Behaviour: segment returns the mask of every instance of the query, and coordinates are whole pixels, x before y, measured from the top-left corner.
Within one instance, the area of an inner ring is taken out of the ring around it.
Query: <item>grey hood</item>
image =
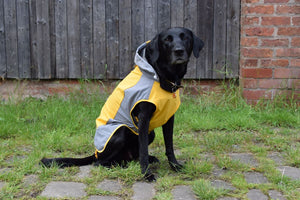
[[[159,81],[158,75],[157,74],[154,69],[148,62],[145,57],[145,48],[148,42],[145,42],[137,48],[134,60],[135,64],[144,72],[142,73],[146,73],[151,76],[152,76],[154,80]],[[142,55],[139,54],[140,51]]]

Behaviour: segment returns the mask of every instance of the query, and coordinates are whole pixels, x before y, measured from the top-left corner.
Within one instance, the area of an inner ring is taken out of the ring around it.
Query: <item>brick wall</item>
[[[300,100],[300,0],[241,0],[241,48],[240,71],[240,81],[242,85],[244,97],[251,103],[263,98],[266,99],[274,99],[276,95],[281,94],[287,95],[289,98],[293,97]]]

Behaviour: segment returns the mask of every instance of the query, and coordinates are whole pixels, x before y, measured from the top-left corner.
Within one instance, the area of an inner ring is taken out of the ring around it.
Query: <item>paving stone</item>
[[[268,158],[272,159],[275,163],[275,165],[280,166],[278,165],[282,165],[284,164],[284,160],[282,156],[279,152],[273,152],[269,154],[268,153]]]
[[[100,183],[97,187],[97,188],[102,190],[105,191],[113,192],[117,192],[121,190],[122,190],[122,186],[118,181],[114,180],[108,180],[106,179]]]
[[[275,190],[270,190],[269,193],[270,198],[276,200],[286,200],[286,198],[279,192]]]
[[[214,167],[212,173],[213,176],[218,177],[222,176],[226,171],[226,170],[218,168],[219,167]]]
[[[216,199],[218,200],[239,200],[237,198],[231,197],[223,197],[221,198]]]
[[[244,164],[249,165],[253,167],[257,167],[258,165],[258,163],[252,154],[246,153],[232,153],[228,155],[234,160],[236,160]]]
[[[29,186],[36,183],[38,180],[38,176],[33,174],[31,175],[25,176],[23,181],[25,186]]]
[[[84,191],[86,187],[83,183],[71,182],[61,182],[57,181],[59,182],[50,182],[46,187],[42,193],[41,196],[45,197],[54,198],[58,198],[71,197],[73,198],[82,197],[86,196],[86,192]]]
[[[114,196],[90,196],[88,200],[121,200],[121,198]]]
[[[134,182],[133,188],[134,194],[131,199],[134,200],[150,200],[154,197],[155,193],[154,185],[150,183],[140,182],[136,182],[135,184]]]
[[[300,169],[298,168],[287,166],[281,166],[277,168],[282,174],[294,180],[299,180],[300,178]]]
[[[91,165],[86,165],[88,166],[83,166],[79,167],[80,171],[76,176],[79,178],[84,178],[89,176],[91,169]]]
[[[257,172],[248,172],[244,174],[245,178],[247,182],[247,183],[258,184],[268,183],[268,179],[262,174]]]
[[[251,200],[268,200],[268,197],[261,192],[261,191],[257,189],[254,189],[250,190],[247,194],[248,199]]]
[[[228,183],[224,181],[220,180],[213,180],[211,183],[213,187],[223,189],[232,191],[236,190],[236,188],[232,186]]]
[[[174,186],[176,187],[172,190],[173,200],[196,200],[196,198],[192,190],[189,186],[181,185],[179,186]]]
[[[5,186],[5,182],[0,182],[0,190]]]

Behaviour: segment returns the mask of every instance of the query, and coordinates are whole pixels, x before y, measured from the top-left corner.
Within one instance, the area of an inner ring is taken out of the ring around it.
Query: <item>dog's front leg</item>
[[[180,164],[179,164],[176,158],[174,153],[173,142],[173,134],[174,118],[174,114],[168,121],[167,123],[163,125],[163,131],[164,139],[166,150],[166,155],[168,159],[169,163],[171,167],[174,171],[179,171],[184,167]]]
[[[151,182],[156,180],[154,176],[149,168],[149,156],[148,152],[149,136],[148,137],[149,131],[149,126],[150,120],[154,111],[155,111],[155,106],[151,104],[147,103],[140,103],[138,106],[140,111],[139,112],[138,116],[139,122],[138,120],[138,125],[139,131],[138,129],[139,135],[139,159],[141,167],[141,171],[144,175],[145,179]]]

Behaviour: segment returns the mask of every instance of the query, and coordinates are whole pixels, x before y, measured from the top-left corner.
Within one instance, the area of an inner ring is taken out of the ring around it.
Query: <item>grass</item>
[[[156,194],[155,199],[172,199],[171,191],[177,185],[190,185],[199,199],[215,199],[222,196],[230,196],[245,199],[249,189],[257,188],[264,192],[274,189],[283,193],[287,199],[300,199],[300,181],[294,181],[283,176],[276,168],[276,163],[267,156],[273,152],[279,152],[284,158],[285,165],[296,167],[300,168],[300,112],[295,102],[287,102],[279,98],[272,102],[261,102],[255,106],[247,105],[240,95],[239,88],[232,84],[223,88],[223,93],[211,92],[198,96],[182,95],[182,104],[175,117],[175,127],[174,144],[178,154],[177,158],[186,165],[181,173],[172,172],[165,158],[163,138],[160,127],[156,131],[156,139],[150,146],[151,152],[160,159],[161,163],[150,166],[158,178],[156,185]],[[62,170],[55,167],[46,170],[38,164],[41,157],[57,157],[63,156],[78,157],[90,155],[94,151],[93,140],[95,128],[95,120],[98,116],[108,94],[98,93],[97,91],[87,92],[87,86],[83,82],[81,92],[75,92],[67,97],[53,96],[44,101],[35,98],[15,99],[0,103],[0,181],[6,182],[0,194],[0,199],[12,199],[19,198],[23,199],[38,198],[43,199],[39,195],[48,182],[55,180],[70,181],[83,181],[87,186],[88,195],[107,194],[94,186],[106,178],[118,179],[126,186],[119,195],[128,200],[132,194],[131,186],[135,182],[142,179],[138,162],[131,162],[127,168],[116,167],[111,169],[100,167],[92,168],[91,178],[77,179],[76,174],[79,170],[76,166]],[[230,159],[228,154],[233,152],[252,153],[259,162],[259,166],[255,170],[265,175],[271,183],[258,185],[248,184],[244,181],[243,173],[252,170],[248,166]],[[212,187],[210,180],[214,180],[213,171],[217,168],[226,172],[218,178],[232,184],[237,190],[233,192]],[[32,184],[26,184],[26,178],[35,174],[36,181]]]

